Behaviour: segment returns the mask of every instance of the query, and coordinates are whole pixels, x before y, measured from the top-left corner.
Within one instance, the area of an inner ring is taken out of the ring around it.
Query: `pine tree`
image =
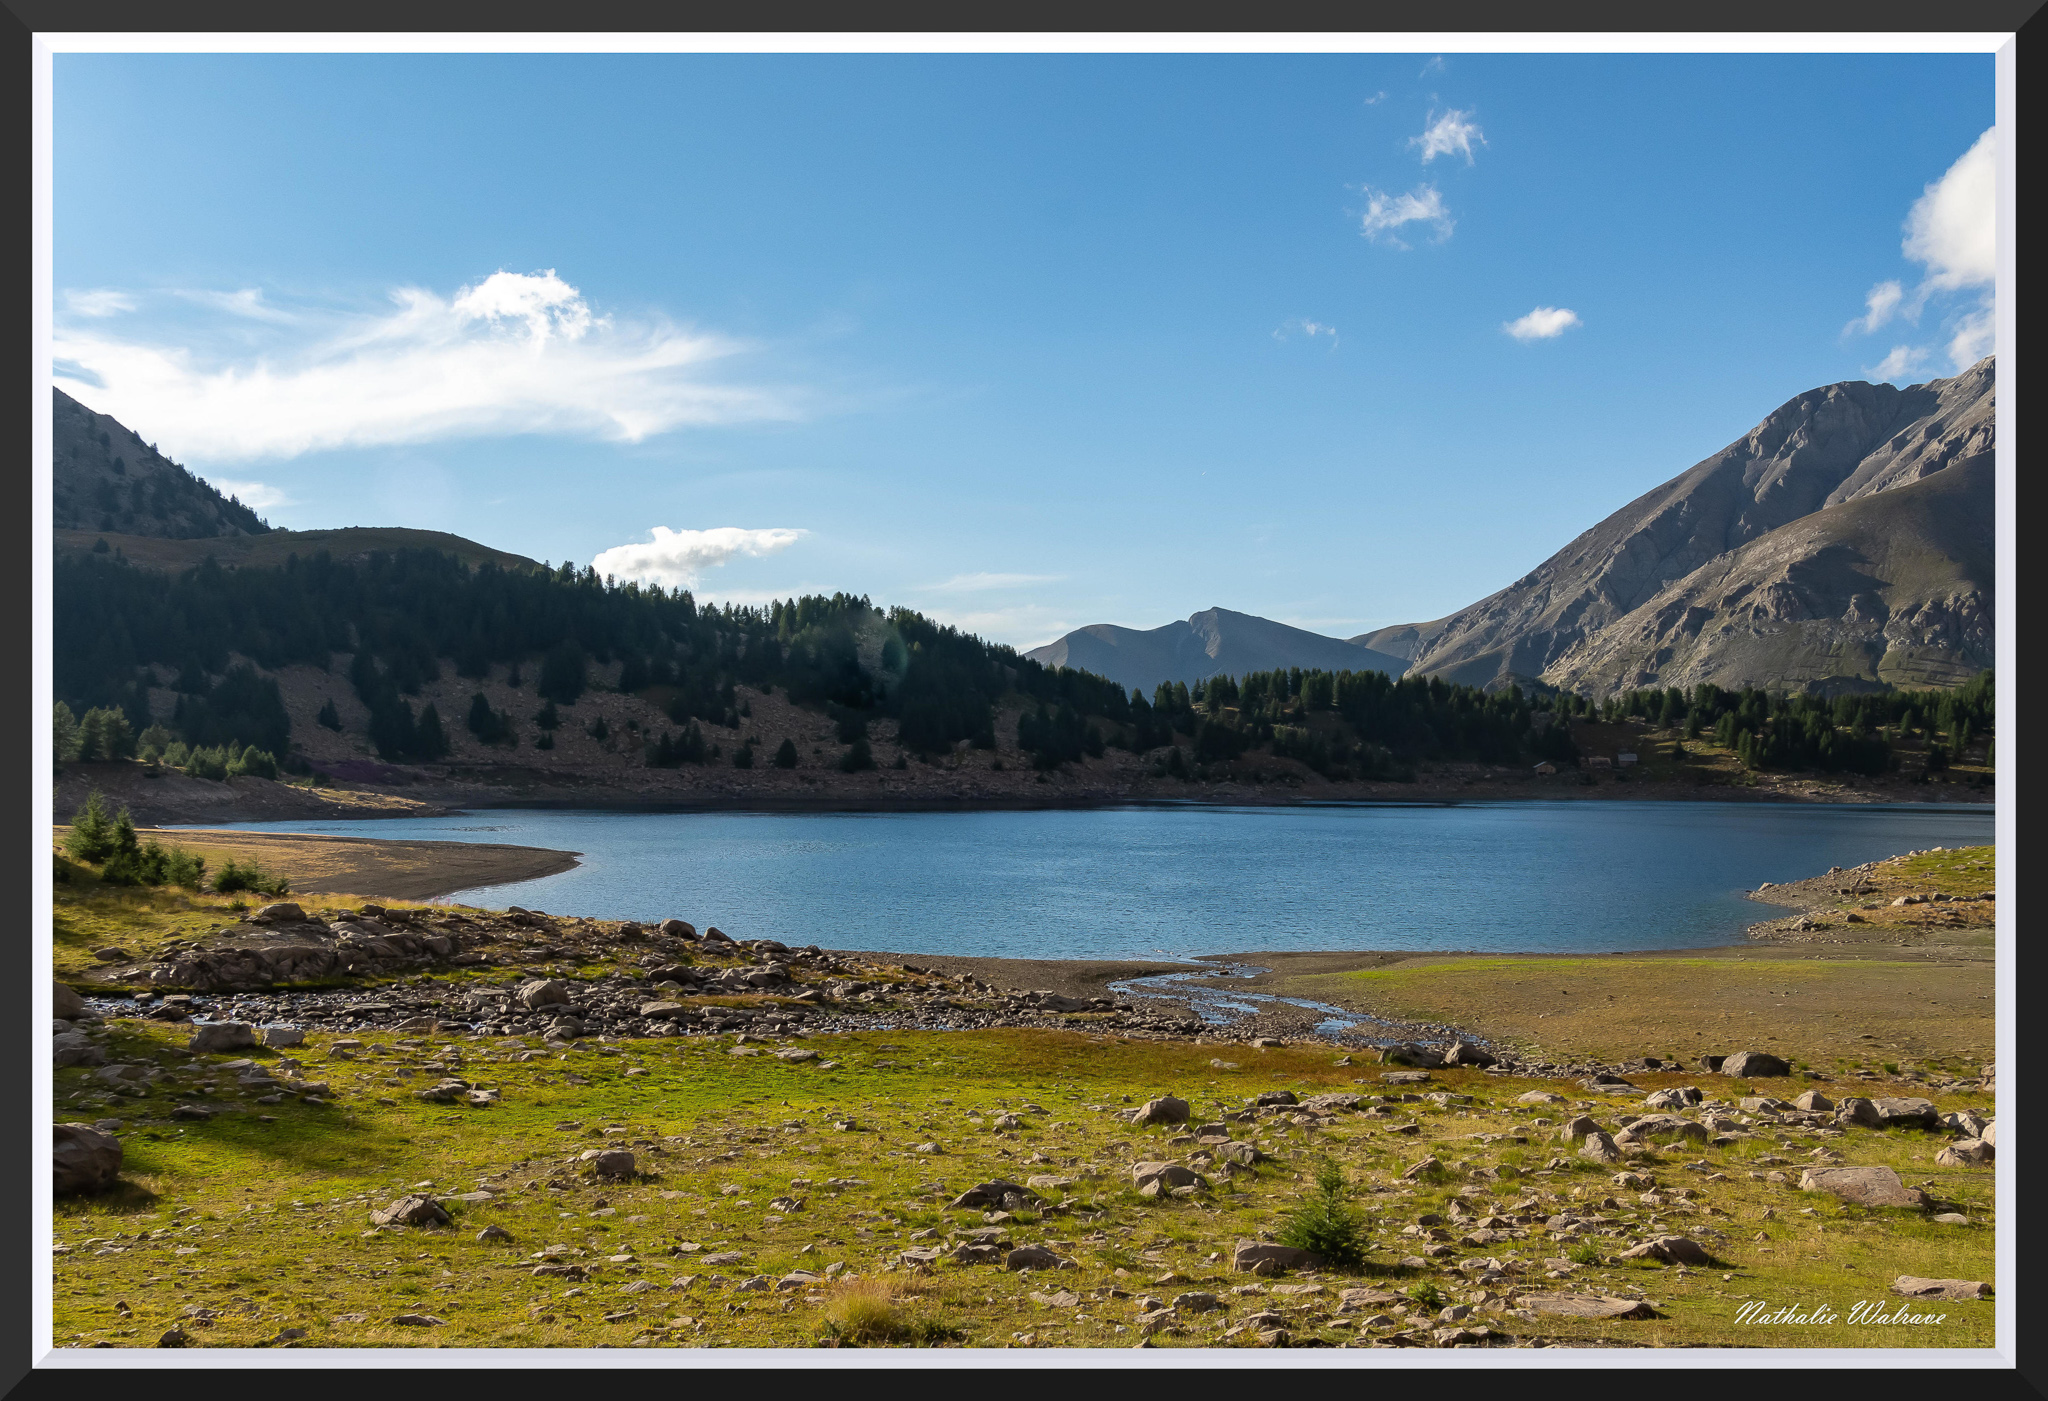
[[[60,764],[75,761],[80,755],[80,737],[78,721],[68,705],[60,701],[54,705],[53,720],[53,755],[55,763]]]
[[[785,738],[777,750],[772,761],[776,767],[783,769],[794,769],[798,763],[798,754],[792,739]]]
[[[430,702],[422,711],[416,723],[413,746],[413,753],[418,759],[431,762],[444,757],[448,751],[449,745],[435,706]]]
[[[342,726],[338,711],[331,697],[325,701],[316,718],[318,724],[335,732],[339,732]]]
[[[105,860],[117,847],[114,822],[102,793],[95,789],[89,793],[86,803],[74,816],[64,842],[65,851],[76,860],[95,863]]]

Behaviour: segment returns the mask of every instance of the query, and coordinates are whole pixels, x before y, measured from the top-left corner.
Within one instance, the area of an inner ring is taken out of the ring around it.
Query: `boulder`
[[[1663,1137],[1674,1137],[1705,1142],[1711,1136],[1704,1125],[1672,1114],[1653,1114],[1639,1118],[1622,1128],[1615,1138],[1616,1143],[1625,1147],[1631,1147]]]
[[[1557,1136],[1560,1141],[1576,1141],[1590,1135],[1604,1132],[1590,1116],[1579,1115],[1568,1121],[1558,1132]]]
[[[1828,1192],[1842,1200],[1861,1205],[1883,1207],[1923,1207],[1928,1199],[1919,1189],[1906,1187],[1892,1168],[1881,1166],[1847,1166],[1805,1169],[1798,1184],[1800,1190]]]
[[[1689,1238],[1677,1235],[1661,1235],[1621,1253],[1622,1260],[1641,1259],[1654,1259],[1668,1264],[1705,1266],[1712,1263],[1712,1259],[1704,1248]]]
[[[581,1159],[596,1176],[617,1179],[625,1179],[634,1175],[636,1162],[635,1155],[631,1152],[619,1149],[592,1149],[581,1155]]]
[[[1564,1293],[1535,1293],[1516,1296],[1515,1305],[1542,1314],[1582,1319],[1609,1320],[1647,1319],[1655,1316],[1648,1304],[1642,1301],[1591,1295]]]
[[[1790,1074],[1791,1066],[1780,1057],[1757,1051],[1746,1050],[1726,1058],[1719,1067],[1719,1073],[1735,1078],[1782,1077]]]
[[[1430,1177],[1444,1170],[1441,1161],[1432,1155],[1424,1158],[1405,1170],[1402,1176],[1404,1180],[1418,1180]]]
[[[1004,1257],[1005,1268],[1012,1271],[1032,1269],[1057,1269],[1071,1267],[1071,1263],[1050,1249],[1040,1245],[1024,1245],[1011,1250]]]
[[[1448,1067],[1488,1067],[1498,1063],[1498,1058],[1479,1047],[1460,1040],[1454,1042],[1443,1057],[1443,1064]]]
[[[501,1225],[492,1224],[484,1227],[475,1238],[480,1243],[513,1243],[516,1237]]]
[[[252,922],[285,923],[304,923],[307,917],[301,906],[294,902],[285,901],[268,904],[260,908],[249,917]]]
[[[1213,1293],[1203,1292],[1187,1292],[1176,1296],[1173,1301],[1172,1306],[1175,1310],[1195,1313],[1221,1311],[1228,1306]]]
[[[1444,1056],[1435,1049],[1412,1043],[1394,1043],[1380,1050],[1381,1063],[1407,1066],[1423,1069],[1441,1068],[1444,1064]]]
[[[1552,1092],[1537,1090],[1531,1090],[1516,1097],[1515,1103],[1530,1105],[1544,1105],[1561,1104],[1567,1102],[1564,1096]]]
[[[1829,1112],[1836,1108],[1835,1103],[1817,1090],[1808,1090],[1799,1095],[1793,1102],[1794,1107],[1804,1112]]]
[[[1006,1209],[1026,1207],[1039,1200],[1027,1187],[1004,1179],[998,1179],[975,1185],[962,1193],[946,1206],[945,1210]],[[1009,1204],[1015,1198],[1015,1207]]]
[[[1174,1125],[1188,1123],[1191,1111],[1187,1102],[1169,1094],[1146,1102],[1131,1122],[1142,1125]]]
[[[533,980],[520,985],[514,993],[514,999],[522,1006],[532,1010],[569,1005],[571,999],[569,990],[565,984],[558,980]]]
[[[1618,1162],[1622,1155],[1613,1138],[1603,1132],[1596,1132],[1585,1136],[1579,1146],[1579,1155],[1602,1164],[1612,1164]]]
[[[87,1006],[81,995],[67,985],[53,982],[53,1016],[67,1021],[74,1020],[87,1011]]]
[[[1176,1163],[1147,1161],[1132,1165],[1133,1184],[1142,1194],[1153,1195],[1175,1188],[1205,1185],[1205,1179],[1191,1169]]]
[[[1645,1107],[1654,1110],[1682,1109],[1702,1102],[1705,1096],[1697,1087],[1687,1086],[1656,1091],[1645,1098]]]
[[[114,1184],[122,1166],[123,1150],[118,1140],[111,1134],[81,1124],[57,1124],[53,1131],[53,1156],[54,1190],[57,1195],[81,1194],[102,1191]]]
[[[1883,1127],[1883,1121],[1872,1100],[1863,1097],[1851,1096],[1845,1098],[1835,1111],[1837,1123],[1870,1128]]]
[[[1970,1167],[1987,1166],[1994,1160],[1995,1151],[1992,1145],[1980,1139],[1963,1139],[1947,1145],[1937,1153],[1935,1160],[1938,1165],[1946,1167]]]
[[[370,1219],[375,1226],[443,1226],[451,1224],[451,1217],[434,1197],[420,1193],[410,1193],[392,1202],[382,1209],[371,1212]]]
[[[52,1043],[53,1067],[58,1068],[81,1065],[102,1065],[106,1059],[105,1051],[84,1032],[74,1030],[55,1034]]]
[[[1997,1141],[1997,1123],[1995,1119],[1986,1122],[1979,1136],[1985,1143],[1995,1148]]]
[[[256,1030],[252,1025],[236,1022],[197,1023],[188,1044],[188,1049],[196,1053],[201,1053],[253,1048],[258,1044]]]
[[[1978,1300],[1991,1298],[1991,1288],[1982,1282],[1953,1279],[1935,1279],[1901,1275],[1893,1282],[1892,1291],[1906,1297],[1921,1298],[1938,1298],[1956,1300]]]
[[[1286,1090],[1274,1090],[1261,1093],[1252,1100],[1252,1104],[1257,1107],[1282,1106],[1298,1105],[1299,1100],[1294,1092]]]
[[[1874,1107],[1883,1127],[1908,1127],[1931,1129],[1937,1126],[1938,1116],[1934,1104],[1923,1098],[1897,1097],[1885,1097],[1874,1100]]]
[[[263,1045],[275,1048],[291,1047],[302,1045],[305,1040],[305,1033],[302,1028],[274,1025],[262,1027],[261,1034]]]
[[[666,919],[657,926],[658,932],[664,936],[673,938],[694,939],[698,936],[695,926],[686,921],[675,919]]]
[[[1236,1243],[1232,1258],[1233,1270],[1261,1273],[1270,1273],[1291,1269],[1317,1269],[1324,1263],[1321,1256],[1312,1251],[1284,1245],[1241,1240]]]

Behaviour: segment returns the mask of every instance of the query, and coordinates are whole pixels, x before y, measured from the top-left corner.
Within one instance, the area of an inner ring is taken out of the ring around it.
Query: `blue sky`
[[[1924,381],[1987,349],[1991,56],[176,56],[59,54],[55,61],[55,268],[59,383],[290,528],[386,523],[452,531],[537,558],[603,563],[740,602],[839,588],[912,607],[1023,647],[1095,621],[1150,627],[1216,604],[1339,635],[1441,616],[1512,582],[1602,516],[1729,442],[1789,396],[1846,377]]]

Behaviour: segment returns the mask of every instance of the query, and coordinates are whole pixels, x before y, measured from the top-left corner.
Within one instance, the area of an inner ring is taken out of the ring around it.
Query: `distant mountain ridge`
[[[1991,664],[1995,365],[1989,357],[1954,377],[1905,388],[1851,381],[1816,388],[1788,401],[1735,443],[1607,517],[1511,586],[1437,622],[1378,630],[1356,640],[1410,657],[1415,672],[1482,687],[1532,680],[1601,694],[1626,687],[1697,684],[1830,689],[1958,682]]]
[[[53,526],[58,529],[90,530],[169,539],[189,539],[259,535],[272,529],[252,509],[227,496],[160,453],[119,421],[86,407],[60,389],[53,389]]]
[[[1193,683],[1221,673],[1239,676],[1252,672],[1292,668],[1359,671],[1378,670],[1397,677],[1408,669],[1406,659],[1349,641],[1318,634],[1267,619],[1220,608],[1212,608],[1147,631],[1103,623],[1079,629],[1024,655],[1049,666],[1068,667],[1092,672],[1148,694],[1161,682]]]

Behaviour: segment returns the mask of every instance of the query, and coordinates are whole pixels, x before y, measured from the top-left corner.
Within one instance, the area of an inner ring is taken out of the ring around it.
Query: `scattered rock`
[[[1271,1273],[1291,1269],[1318,1269],[1324,1264],[1322,1257],[1312,1251],[1283,1245],[1241,1240],[1236,1243],[1232,1258],[1233,1270],[1260,1273]]]
[[[1893,1291],[1904,1296],[1919,1298],[1940,1298],[1956,1300],[1977,1300],[1991,1298],[1991,1288],[1982,1282],[1953,1279],[1933,1279],[1903,1275],[1896,1278],[1892,1286]]]
[[[1817,1090],[1807,1090],[1793,1100],[1794,1107],[1804,1112],[1832,1112],[1836,1107],[1835,1103]]]
[[[53,982],[53,1017],[69,1021],[74,1020],[86,1013],[87,1005],[81,995],[70,987],[60,982]]]
[[[123,1147],[112,1134],[80,1124],[56,1124],[53,1130],[54,1191],[58,1196],[101,1192],[114,1184],[123,1165]]]
[[[500,1225],[494,1224],[485,1227],[478,1233],[476,1240],[481,1243],[493,1243],[497,1242],[512,1243],[516,1240],[513,1234]]]
[[[617,1179],[631,1178],[635,1171],[636,1158],[632,1152],[618,1149],[590,1149],[579,1156],[596,1176]]]
[[[1719,1067],[1719,1073],[1736,1078],[1759,1078],[1782,1077],[1790,1073],[1791,1066],[1779,1057],[1758,1051],[1746,1050],[1726,1058]]]
[[[1190,1118],[1190,1107],[1186,1101],[1169,1095],[1146,1102],[1131,1122],[1142,1125],[1174,1125],[1186,1123]]]
[[[1887,1097],[1873,1101],[1882,1127],[1914,1127],[1928,1129],[1936,1127],[1938,1118],[1935,1106],[1925,1098]]]
[[[1046,1247],[1039,1245],[1026,1245],[1010,1250],[1003,1260],[1006,1269],[1014,1270],[1074,1268],[1073,1264]]]
[[[1827,1192],[1845,1201],[1867,1206],[1921,1207],[1927,1204],[1925,1194],[1917,1188],[1906,1187],[1892,1168],[1881,1166],[1843,1166],[1805,1169],[1799,1182],[1799,1190]]]
[[[256,1028],[247,1024],[236,1022],[198,1023],[188,1043],[188,1049],[196,1053],[204,1053],[253,1048],[257,1045]]]
[[[1704,1248],[1689,1238],[1678,1235],[1661,1235],[1620,1254],[1622,1260],[1653,1259],[1669,1264],[1705,1266],[1712,1263],[1712,1259]]]
[[[433,1197],[419,1193],[412,1193],[397,1199],[382,1209],[371,1213],[370,1218],[373,1224],[379,1226],[401,1225],[406,1226],[452,1225],[448,1212]]]
[[[103,1065],[106,1060],[105,1050],[85,1032],[73,1030],[55,1034],[52,1041],[53,1068],[62,1068],[81,1065],[92,1066]]]
[[[1653,1318],[1654,1314],[1646,1302],[1593,1295],[1565,1293],[1535,1293],[1519,1295],[1515,1301],[1517,1306],[1542,1314],[1593,1320],[1624,1320]]]
[[[1614,1139],[1604,1132],[1596,1132],[1585,1136],[1579,1147],[1579,1156],[1603,1164],[1612,1164],[1619,1161],[1622,1155]]]
[[[1992,1145],[1980,1139],[1963,1139],[1947,1145],[1936,1154],[1935,1163],[1945,1167],[1976,1167],[1989,1165],[1994,1159],[1995,1151]]]

